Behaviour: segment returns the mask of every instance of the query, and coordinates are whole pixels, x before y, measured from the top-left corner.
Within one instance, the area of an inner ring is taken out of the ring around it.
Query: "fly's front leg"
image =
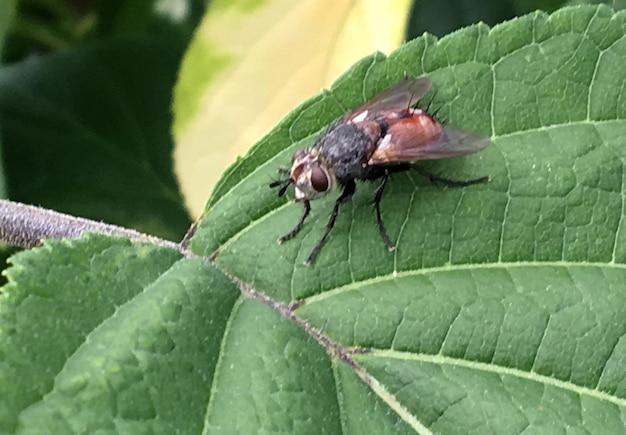
[[[307,258],[304,262],[305,265],[309,265],[314,259],[320,250],[322,245],[334,226],[340,205],[347,201],[355,192],[356,186],[354,180],[350,180],[344,187],[342,194],[340,196],[336,201],[324,232],[320,239],[317,242]]]
[[[304,200],[303,205],[303,211],[299,220],[295,227],[289,232],[278,239],[279,244],[292,238],[300,231],[303,225],[304,221],[310,212],[311,209],[309,200]]]
[[[375,191],[374,203],[376,212],[378,229],[381,236],[389,251],[393,251],[396,247],[389,237],[384,227],[382,220],[380,208],[380,204],[382,197],[389,175],[388,171],[386,169],[383,176],[381,182]]]

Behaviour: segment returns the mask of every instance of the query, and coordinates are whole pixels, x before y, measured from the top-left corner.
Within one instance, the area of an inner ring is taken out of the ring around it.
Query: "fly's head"
[[[332,170],[319,156],[315,149],[300,150],[296,151],[292,158],[292,165],[290,169],[282,168],[278,171],[289,174],[289,178],[276,181],[270,184],[270,187],[276,187],[280,186],[279,196],[284,195],[288,186],[293,183],[295,190],[295,201],[312,200],[322,196],[334,189],[336,185],[336,179]]]
[[[325,164],[313,150],[300,150],[295,152],[292,158],[292,166],[290,172],[290,178],[295,187],[295,197],[296,201],[309,200],[315,199],[328,193],[335,187],[336,183],[333,171]]]

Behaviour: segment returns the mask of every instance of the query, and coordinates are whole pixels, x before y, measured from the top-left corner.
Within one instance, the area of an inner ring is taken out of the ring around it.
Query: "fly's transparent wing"
[[[370,120],[378,118],[381,112],[394,112],[405,111],[413,105],[430,90],[432,83],[430,79],[426,77],[421,77],[414,79],[405,79],[381,92],[357,107],[341,118],[341,122],[353,121],[358,122],[366,120]]]
[[[435,119],[425,114],[415,114],[410,117],[398,120],[390,125],[387,133],[371,156],[368,162],[369,165],[380,165],[390,163],[440,159],[461,156],[477,152],[487,147],[490,143],[490,138],[481,134],[467,131],[454,127],[444,126]]]

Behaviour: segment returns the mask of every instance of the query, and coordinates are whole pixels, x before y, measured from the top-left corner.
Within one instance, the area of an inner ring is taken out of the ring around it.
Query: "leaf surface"
[[[439,40],[425,35],[388,56],[374,55],[359,62],[329,89],[298,107],[225,174],[190,246],[200,256],[216,255],[214,265],[167,250],[93,235],[71,242],[51,242],[41,248],[14,256],[0,300],[0,403],[2,430],[19,432],[56,431],[162,432],[407,433],[552,433],[557,432],[624,433],[626,417],[626,286],[624,212],[626,14],[602,6],[567,8],[550,15],[535,13],[493,27],[474,25]],[[413,172],[393,177],[382,201],[384,223],[399,248],[389,254],[380,239],[371,202],[375,184],[359,184],[357,195],[342,208],[331,236],[315,262],[307,268],[301,264],[321,233],[336,195],[314,202],[312,215],[296,238],[279,246],[275,240],[295,224],[301,208],[268,188],[277,167],[287,165],[294,150],[307,146],[330,121],[401,78],[405,70],[412,76],[429,75],[436,86],[434,103],[449,124],[490,135],[494,143],[481,153],[454,160],[423,163],[433,173],[460,179],[490,174],[492,182],[455,189],[432,185]]]
[[[548,15],[536,12],[492,28],[476,24],[437,41],[427,36],[408,43],[386,58],[379,54],[363,60],[343,76],[331,89],[299,106],[237,166],[252,165],[255,169],[235,183],[224,181],[191,245],[205,256],[215,251],[218,266],[275,300],[303,304],[293,314],[346,351],[359,369],[354,370],[412,429],[449,433],[468,426],[501,433],[569,426],[593,432],[607,428],[620,433],[624,416],[624,334],[626,330],[624,200],[625,117],[624,86],[625,15],[602,6],[569,8]],[[391,178],[382,201],[383,220],[398,249],[389,254],[379,236],[371,203],[376,185],[359,183],[356,196],[341,208],[336,225],[313,266],[301,265],[322,232],[337,194],[312,202],[313,212],[299,235],[279,246],[274,241],[294,226],[301,212],[300,206],[279,197],[267,185],[277,167],[288,165],[293,151],[310,145],[320,130],[338,116],[400,79],[405,70],[412,76],[429,75],[436,89],[433,105],[450,125],[490,134],[493,144],[481,153],[459,159],[422,163],[430,172],[457,180],[490,174],[492,182],[463,188],[441,188],[411,172]],[[587,417],[590,408],[603,417]]]

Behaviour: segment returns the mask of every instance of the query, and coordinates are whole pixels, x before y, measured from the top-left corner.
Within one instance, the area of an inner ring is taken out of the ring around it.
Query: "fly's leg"
[[[413,169],[417,171],[421,175],[427,178],[432,182],[440,182],[446,185],[450,186],[461,187],[486,182],[490,180],[490,176],[485,176],[474,179],[466,180],[454,180],[441,177],[435,175],[431,173],[420,167],[414,166]]]
[[[334,226],[340,205],[347,201],[355,192],[356,186],[354,180],[350,180],[345,186],[341,195],[336,201],[324,232],[320,239],[319,239],[310,253],[304,262],[304,264],[308,266],[314,259],[320,250],[322,245]]]
[[[308,215],[311,209],[309,200],[305,200],[303,204],[303,211],[299,220],[295,227],[289,232],[278,239],[279,244],[292,238],[300,231],[303,225],[304,221]]]
[[[389,251],[393,251],[396,247],[389,237],[384,227],[382,220],[380,208],[380,203],[387,181],[389,177],[388,171],[385,171],[381,182],[375,191],[374,202],[377,220],[378,229],[381,236]]]

